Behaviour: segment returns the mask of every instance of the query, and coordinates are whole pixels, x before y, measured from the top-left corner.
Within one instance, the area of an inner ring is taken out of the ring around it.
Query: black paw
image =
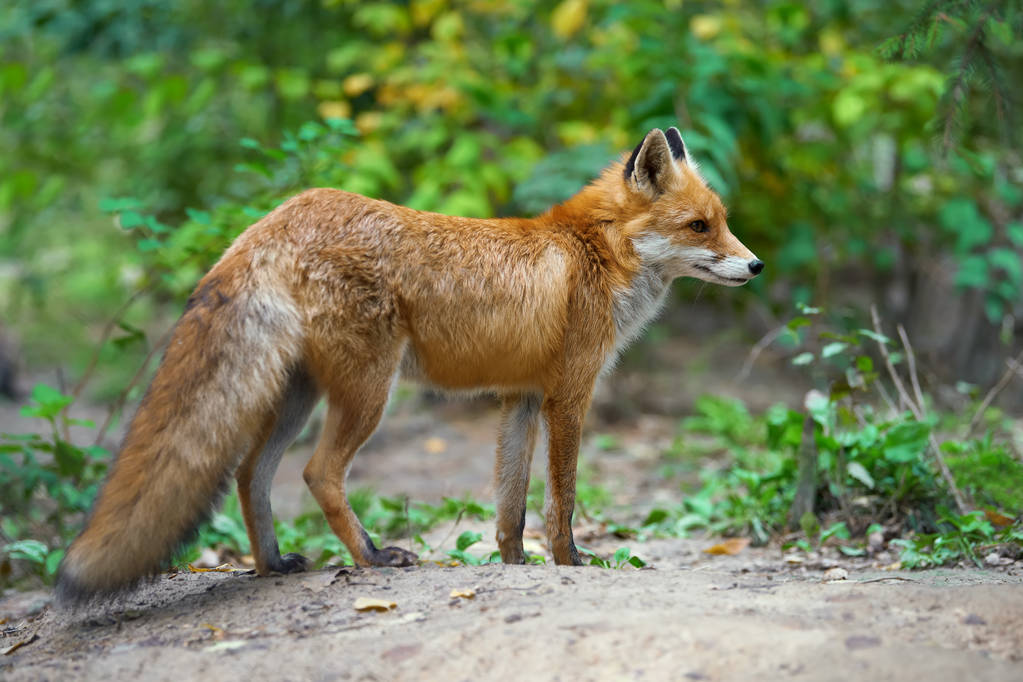
[[[556,565],[567,565],[582,566],[584,563],[575,545],[571,544],[566,550],[553,550]]]
[[[418,562],[418,556],[414,553],[398,547],[387,547],[375,551],[369,558],[371,566],[385,566],[396,567],[415,566]]]
[[[276,561],[271,563],[270,566],[272,573],[281,574],[287,574],[307,571],[310,566],[309,560],[305,557],[297,553],[289,553],[282,556]]]

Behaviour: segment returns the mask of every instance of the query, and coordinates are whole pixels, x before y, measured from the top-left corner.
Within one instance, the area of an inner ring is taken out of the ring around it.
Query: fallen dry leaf
[[[784,557],[786,563],[795,565],[804,563],[804,559],[799,555],[791,554],[793,555],[788,555]]]
[[[444,439],[437,437],[430,437],[424,443],[424,447],[427,452],[431,454],[439,454],[445,452],[447,448],[447,443]]]
[[[223,629],[217,626],[207,623],[202,623],[201,626],[206,628],[210,630],[212,635],[213,639],[218,640],[222,640],[225,635],[225,633]]]
[[[191,564],[188,564],[188,568],[190,572],[200,573],[201,572],[234,572],[243,570],[235,567],[229,563],[225,563],[213,568],[204,568],[196,567]]]
[[[1014,519],[995,511],[989,510],[985,510],[985,516],[994,526],[1001,528],[1009,526],[1014,523]]]
[[[748,538],[729,538],[704,550],[704,553],[715,555],[736,555],[743,551],[752,541]]]
[[[459,589],[451,589],[450,598],[456,598],[473,599],[476,595],[475,590],[471,588],[467,588]]]
[[[5,656],[10,654],[22,647],[38,640],[39,636],[36,634],[27,639],[12,645],[3,649],[0,654]]]
[[[378,611],[382,612],[397,608],[397,602],[374,598],[360,597],[355,600],[353,607],[358,611]]]

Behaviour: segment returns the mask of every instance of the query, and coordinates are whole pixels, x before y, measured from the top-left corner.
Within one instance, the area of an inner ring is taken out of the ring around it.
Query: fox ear
[[[673,158],[677,161],[684,163],[689,163],[689,155],[687,149],[680,132],[677,128],[673,126],[668,129],[665,133],[668,144]]]
[[[625,168],[625,178],[627,182],[634,182],[639,189],[655,197],[666,189],[670,175],[676,172],[672,162],[672,155],[668,140],[660,129],[652,129],[634,150]]]

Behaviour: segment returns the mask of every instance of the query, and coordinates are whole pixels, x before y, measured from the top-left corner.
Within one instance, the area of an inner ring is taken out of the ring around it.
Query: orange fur
[[[506,397],[497,462],[499,544],[504,561],[523,562],[521,535],[530,460],[540,418],[545,418],[549,437],[548,538],[557,563],[580,563],[571,532],[576,463],[581,427],[596,379],[657,312],[672,278],[694,276],[727,284],[741,283],[760,271],[753,256],[728,230],[724,208],[687,158],[675,155],[682,144],[654,129],[626,164],[617,162],[575,197],[535,218],[479,220],[426,213],[336,190],[315,188],[292,198],[245,231],[196,287],[82,535],[70,547],[60,570],[59,592],[72,602],[117,591],[156,571],[208,511],[218,492],[236,469],[242,507],[260,574],[304,568],[301,557],[281,557],[273,537],[267,490],[277,460],[319,396],[326,396],[329,411],[321,440],[304,476],[332,528],[360,564],[407,564],[415,559],[402,549],[374,547],[345,500],[344,482],[352,457],[377,426],[397,371],[442,390],[491,390]]]

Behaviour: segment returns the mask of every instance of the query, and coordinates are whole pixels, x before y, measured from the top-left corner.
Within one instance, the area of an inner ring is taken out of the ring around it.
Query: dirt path
[[[523,566],[442,567],[429,562],[412,569],[328,569],[301,575],[261,579],[241,572],[167,575],[130,598],[75,617],[49,609],[47,592],[9,595],[0,602],[0,654],[21,641],[25,644],[0,656],[0,680],[128,679],[157,680],[220,679],[349,680],[622,680],[1023,680],[1023,561],[997,571],[955,569],[921,572],[889,572],[847,559],[793,566],[777,548],[746,549],[740,555],[713,557],[702,552],[713,540],[691,539],[628,543],[580,528],[582,542],[606,556],[626,543],[650,565],[644,570]],[[399,405],[353,466],[351,484],[428,501],[468,492],[478,499],[490,500],[496,414],[492,402],[469,409],[455,405]],[[659,456],[674,439],[678,418],[647,415],[590,428],[583,447],[584,473],[609,490],[615,504],[636,519],[653,505],[679,503],[679,480],[664,477]],[[309,506],[300,474],[310,445],[307,441],[286,457],[275,481],[274,504],[279,515],[289,517]],[[449,549],[460,531],[473,529],[492,539],[493,523],[467,524],[435,528],[426,540]],[[359,612],[353,606],[360,597],[382,598],[398,605],[387,612]],[[529,517],[530,552],[538,552],[538,518]],[[0,420],[8,431],[25,428],[9,410]],[[842,581],[823,570],[837,563],[848,572]],[[495,547],[485,540],[470,551],[480,557]],[[452,590],[474,590],[474,598],[451,597]],[[533,471],[542,477],[543,457],[539,449]],[[612,436],[615,447],[603,446],[597,432]]]
[[[24,629],[3,641],[34,640],[0,660],[0,676],[7,680],[132,679],[158,680],[233,679],[240,672],[250,679],[453,680],[487,679],[822,680],[1023,680],[1023,576],[961,569],[906,573],[851,571],[846,580],[827,582],[820,571],[791,570],[772,550],[756,550],[737,557],[710,557],[699,552],[706,543],[675,539],[636,546],[654,568],[621,570],[543,566],[423,567],[408,569],[329,569],[302,575],[262,579],[243,574],[202,573],[164,577],[108,615],[98,612],[69,621],[53,611],[7,623]],[[397,607],[387,612],[358,612],[352,605],[360,596],[394,601]],[[473,599],[450,597],[453,588],[475,590]]]

